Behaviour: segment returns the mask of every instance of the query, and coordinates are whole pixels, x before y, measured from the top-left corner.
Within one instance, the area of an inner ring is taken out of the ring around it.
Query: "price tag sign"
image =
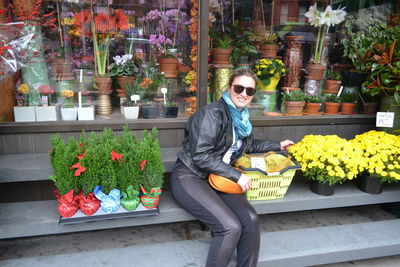
[[[135,102],[139,100],[140,100],[140,96],[136,94],[131,96],[131,101],[135,101]]]
[[[387,127],[392,128],[393,126],[395,114],[394,112],[377,112],[376,123],[376,127]]]
[[[161,92],[162,94],[166,94],[168,90],[167,88],[161,88]]]

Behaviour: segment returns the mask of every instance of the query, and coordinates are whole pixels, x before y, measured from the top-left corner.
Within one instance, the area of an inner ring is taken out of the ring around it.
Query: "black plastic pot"
[[[142,106],[143,116],[144,119],[153,119],[158,117],[159,113],[159,107],[155,105],[148,105],[146,106]]]
[[[178,113],[178,107],[176,106],[170,106],[168,107],[164,107],[164,117],[169,118],[176,118]]]
[[[371,176],[364,175],[357,179],[357,187],[362,191],[371,194],[379,194],[382,192],[383,186],[379,177]]]
[[[343,86],[352,87],[361,87],[362,83],[367,79],[368,75],[367,73],[356,72],[354,71],[342,70],[342,74],[341,72],[343,78],[342,83]]]
[[[316,194],[325,196],[329,196],[334,194],[334,185],[330,185],[329,183],[322,183],[318,181],[314,180],[311,180],[310,183],[310,188],[312,192]]]

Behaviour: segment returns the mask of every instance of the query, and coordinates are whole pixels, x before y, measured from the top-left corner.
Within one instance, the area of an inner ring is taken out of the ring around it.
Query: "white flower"
[[[342,8],[334,11],[333,10],[333,14],[331,20],[332,25],[340,24],[343,20],[344,21],[346,14],[347,14],[345,10],[344,12],[345,7]]]
[[[316,27],[318,27],[322,25],[320,22],[320,14],[321,12],[317,10],[317,5],[316,3],[312,6],[310,6],[309,11],[305,13],[305,17],[307,17],[310,24]]]
[[[328,5],[325,10],[325,11],[320,14],[320,24],[322,25],[326,24],[329,28],[332,24],[331,19],[334,13],[330,5]]]

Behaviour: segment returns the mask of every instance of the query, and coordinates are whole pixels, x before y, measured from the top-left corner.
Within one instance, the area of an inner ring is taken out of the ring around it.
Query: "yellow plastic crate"
[[[252,179],[252,188],[245,193],[248,200],[268,200],[281,198],[285,195],[290,184],[295,174],[296,170],[301,168],[301,166],[283,155],[279,154],[271,154],[267,153],[266,155],[262,155],[261,157],[265,157],[267,173],[257,168],[251,168],[250,159],[252,157],[260,157],[259,156],[245,155],[237,161],[235,162],[235,166],[239,167],[242,171]],[[282,165],[285,167],[279,171],[274,171],[281,166],[278,165]]]

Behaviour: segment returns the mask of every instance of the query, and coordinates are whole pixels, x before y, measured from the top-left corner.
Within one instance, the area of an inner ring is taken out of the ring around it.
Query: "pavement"
[[[197,222],[183,222],[167,224],[124,228],[58,235],[24,238],[4,240],[0,240],[0,266],[2,266],[1,260],[42,256],[47,256],[86,251],[93,251],[111,248],[121,248],[130,246],[157,243],[162,243],[174,241],[198,239],[206,239],[210,237],[209,231],[202,231]],[[383,210],[377,205],[331,209],[260,215],[261,231],[267,232],[325,226],[348,224],[394,219],[396,217]],[[399,255],[374,259],[353,261],[324,265],[320,265],[327,267],[352,266],[379,266],[396,267],[400,266],[400,250]]]

